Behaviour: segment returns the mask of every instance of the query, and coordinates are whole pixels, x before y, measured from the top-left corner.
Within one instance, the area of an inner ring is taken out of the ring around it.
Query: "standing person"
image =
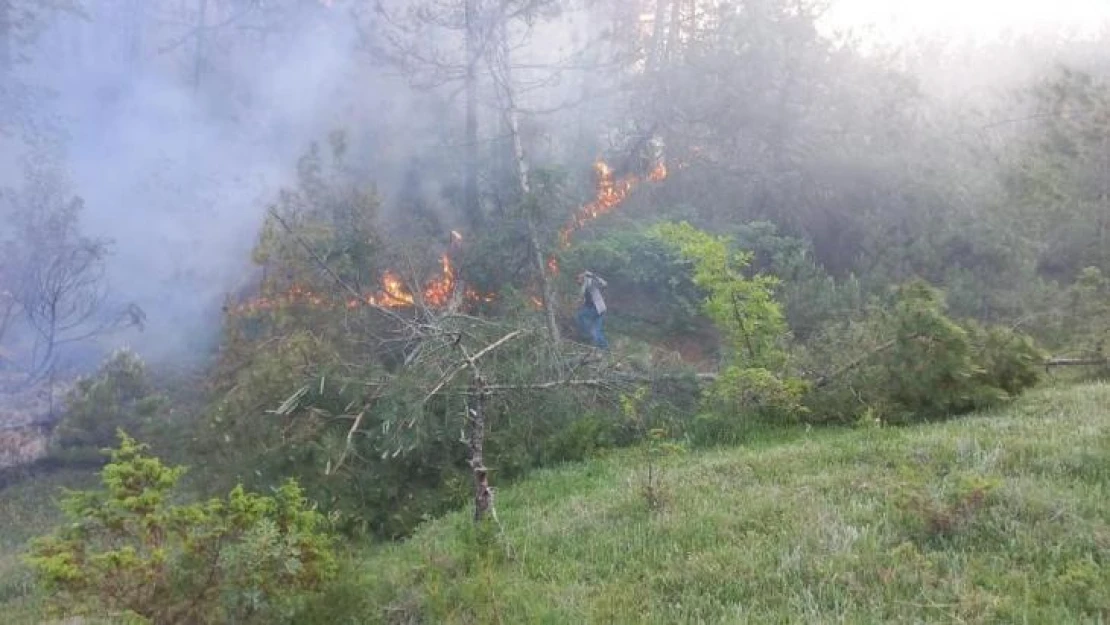
[[[582,289],[583,303],[577,314],[577,319],[582,333],[589,337],[595,346],[608,351],[608,343],[603,331],[604,316],[607,310],[605,303],[600,290],[608,285],[605,280],[589,271],[585,271],[578,275],[578,281]]]

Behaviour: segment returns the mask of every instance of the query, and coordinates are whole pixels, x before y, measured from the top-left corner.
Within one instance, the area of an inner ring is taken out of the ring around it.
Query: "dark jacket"
[[[600,289],[607,286],[607,282],[592,273],[586,272],[582,285],[582,292],[585,305],[590,306],[600,315],[605,313],[607,309],[604,299],[601,294]]]

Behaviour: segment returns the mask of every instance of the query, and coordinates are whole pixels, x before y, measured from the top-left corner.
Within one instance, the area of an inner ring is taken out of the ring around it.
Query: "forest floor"
[[[496,493],[497,523],[476,529],[467,510],[427,523],[406,543],[350,549],[344,581],[313,608],[311,622],[520,624],[529,623],[876,623],[880,622],[1009,623],[1110,623],[1110,384],[1039,388],[1003,409],[948,422],[901,428],[823,429],[793,428],[759,435],[743,447],[673,454],[653,462],[651,493],[647,493],[649,456],[645,449],[620,450],[591,461],[543,471]],[[60,472],[0,490],[0,606],[6,623],[35,623],[38,602],[17,556],[26,540],[58,520],[50,499],[57,486],[90,486],[90,474]]]

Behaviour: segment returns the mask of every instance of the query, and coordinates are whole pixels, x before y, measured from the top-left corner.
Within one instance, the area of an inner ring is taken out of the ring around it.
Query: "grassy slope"
[[[504,535],[491,540],[475,531],[465,511],[429,524],[409,543],[352,554],[354,570],[301,623],[696,623],[951,622],[1110,623],[1110,385],[1038,390],[1000,413],[918,428],[847,431],[797,429],[750,447],[689,454],[671,459],[664,471],[664,508],[650,511],[641,493],[645,467],[641,451],[624,451],[607,458],[542,473],[497,495]],[[61,472],[0,490],[0,623],[38,623],[39,605],[16,555],[26,539],[59,520],[52,501],[57,486],[89,487],[96,481],[89,472]]]
[[[0,490],[0,622],[12,625],[41,622],[39,598],[33,591],[32,579],[21,561],[21,554],[30,538],[46,532],[63,519],[56,505],[57,496],[61,488],[87,489],[97,486],[98,477],[93,470],[85,469],[55,471],[24,480]]]
[[[372,552],[360,565],[361,579],[351,580],[344,596],[329,597],[326,607],[346,610],[361,602],[363,618],[398,623],[725,623],[919,622],[1110,623],[1110,385],[1038,390],[999,413],[917,428],[810,432],[784,444],[690,454],[672,461],[664,474],[665,507],[650,512],[640,492],[643,479],[643,457],[631,452],[539,475],[499,494],[498,510],[505,535],[491,542],[473,530],[465,512],[429,524],[409,543]]]

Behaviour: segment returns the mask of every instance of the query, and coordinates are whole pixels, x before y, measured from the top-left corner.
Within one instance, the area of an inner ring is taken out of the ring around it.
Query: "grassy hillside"
[[[663,508],[651,511],[640,491],[645,477],[642,456],[631,452],[546,473],[499,493],[498,510],[504,534],[493,539],[473,530],[465,512],[430,524],[409,543],[375,552],[360,564],[361,579],[351,581],[345,597],[331,597],[329,607],[360,601],[366,619],[394,623],[820,623],[824,622],[1099,623],[1110,621],[1110,385],[1037,390],[1004,411],[943,424],[901,429],[799,432],[797,440],[756,447],[691,454],[672,460],[664,470]]]
[[[741,448],[673,455],[662,464],[661,506],[652,509],[643,494],[647,464],[643,450],[626,450],[601,459],[542,473],[498,493],[499,527],[476,531],[465,510],[430,523],[406,544],[353,551],[343,583],[314,605],[302,623],[569,623],[874,623],[878,622],[983,623],[1105,623],[1110,614],[1110,384],[1036,390],[1004,411],[935,425],[894,429],[782,431]],[[49,499],[59,485],[89,486],[92,475],[62,472],[0,491],[0,605],[7,623],[38,623],[38,603],[16,555],[26,539],[57,519]]]
[[[56,503],[61,488],[83,489],[96,487],[99,480],[94,471],[89,469],[57,470],[18,481],[0,489],[0,606],[1,622],[12,625],[40,623],[41,606],[33,587],[31,576],[21,562],[21,555],[29,539],[48,530],[62,519]]]

